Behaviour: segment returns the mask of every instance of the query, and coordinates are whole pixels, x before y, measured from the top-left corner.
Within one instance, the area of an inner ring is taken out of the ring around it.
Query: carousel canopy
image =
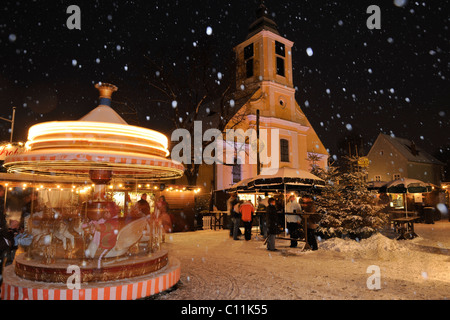
[[[97,88],[100,92],[100,105],[78,121],[57,121],[38,124],[29,129],[25,152],[7,157],[4,162],[4,166],[11,172],[43,175],[89,177],[92,171],[98,171],[102,170],[110,172],[115,178],[156,180],[163,179],[173,179],[181,177],[184,172],[184,165],[166,158],[169,154],[167,137],[159,132],[145,128],[129,125],[109,106],[112,92],[118,90],[115,86],[108,84],[98,84]]]

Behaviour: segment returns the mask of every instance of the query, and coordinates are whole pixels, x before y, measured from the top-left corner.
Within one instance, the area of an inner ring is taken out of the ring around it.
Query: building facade
[[[425,182],[434,184],[439,186],[441,183],[444,164],[429,154],[421,148],[415,145],[413,141],[384,134],[380,134],[377,138],[367,156],[369,160],[368,181],[389,181],[404,178],[418,179]]]

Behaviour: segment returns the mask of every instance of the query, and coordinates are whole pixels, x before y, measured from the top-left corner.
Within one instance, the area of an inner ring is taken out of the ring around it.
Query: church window
[[[254,55],[254,50],[253,43],[249,45],[244,48],[244,59],[246,60],[252,58]]]
[[[285,57],[285,45],[277,41],[276,40],[275,45],[276,54],[281,56]]]
[[[253,59],[250,59],[246,61],[246,77],[249,78],[253,76],[254,75],[253,70]]]
[[[244,48],[244,58],[246,70],[246,77],[249,78],[253,76],[254,74],[253,68],[254,54],[254,48],[253,43]]]
[[[284,77],[285,75],[284,59],[279,57],[276,58],[277,74]]]
[[[285,139],[280,139],[280,158],[281,162],[289,162],[289,141]]]
[[[276,41],[275,42],[276,64],[276,73],[279,75],[284,77],[285,75],[285,46],[283,43]]]
[[[237,183],[241,181],[241,165],[237,163],[235,163],[232,168],[232,172],[233,184]]]

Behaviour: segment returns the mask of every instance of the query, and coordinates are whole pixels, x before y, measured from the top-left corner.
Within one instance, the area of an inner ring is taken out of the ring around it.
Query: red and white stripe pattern
[[[145,279],[142,277],[136,278],[135,282],[131,282],[132,279],[126,283],[120,282],[111,282],[111,286],[107,286],[103,283],[102,287],[94,287],[95,284],[86,285],[85,289],[82,284],[79,290],[72,290],[65,288],[51,288],[50,283],[45,288],[31,287],[33,286],[24,287],[14,284],[14,281],[9,282],[7,276],[3,281],[1,293],[1,300],[134,300],[148,297],[167,290],[174,286],[180,279],[181,274],[179,262],[177,265],[170,267],[166,273],[156,272],[153,278],[151,274]],[[22,281],[25,283],[33,283],[30,281]]]

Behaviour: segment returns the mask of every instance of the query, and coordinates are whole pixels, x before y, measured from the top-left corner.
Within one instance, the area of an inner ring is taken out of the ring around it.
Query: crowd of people
[[[252,227],[255,219],[259,219],[259,232],[264,237],[267,244],[267,250],[272,251],[276,251],[276,238],[284,229],[284,221],[289,235],[290,247],[294,248],[298,246],[299,239],[307,238],[308,243],[312,250],[317,250],[318,246],[316,238],[315,231],[317,229],[320,216],[315,213],[312,196],[308,195],[303,195],[298,203],[296,195],[289,195],[285,205],[284,196],[266,197],[258,197],[257,205],[256,209],[251,201],[247,200],[239,200],[237,193],[232,193],[227,202],[227,215],[225,219],[224,225],[228,225],[230,236],[235,240],[239,240],[241,235],[240,227],[244,226],[244,239],[247,241],[251,240]],[[302,213],[308,213],[306,231],[302,222]]]

